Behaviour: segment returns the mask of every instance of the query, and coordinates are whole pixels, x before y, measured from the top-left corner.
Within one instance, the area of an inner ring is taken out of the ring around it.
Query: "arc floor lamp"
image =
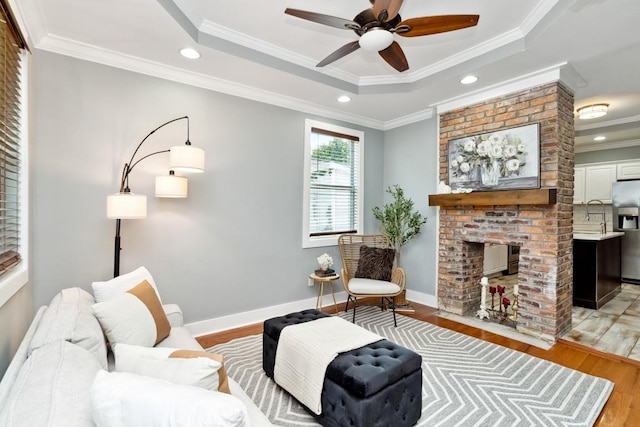
[[[191,145],[189,138],[189,116],[184,116],[170,120],[148,133],[137,146],[128,163],[124,165],[120,181],[119,193],[108,195],[107,200],[107,218],[116,219],[115,244],[114,251],[114,277],[119,276],[120,253],[121,252],[120,239],[121,219],[140,219],[146,217],[147,209],[147,201],[146,196],[132,193],[129,186],[129,176],[133,169],[142,161],[152,156],[163,153],[169,153],[169,175],[156,177],[155,186],[155,197],[186,198],[188,191],[188,181],[186,177],[176,175],[175,172],[190,173],[199,173],[204,172],[205,158],[204,150]],[[182,145],[173,146],[169,149],[154,152],[136,158],[141,146],[158,130],[168,125],[181,120],[186,120],[187,128],[186,142]]]

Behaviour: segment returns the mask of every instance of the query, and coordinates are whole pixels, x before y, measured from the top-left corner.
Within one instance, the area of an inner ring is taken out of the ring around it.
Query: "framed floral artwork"
[[[472,189],[476,191],[485,191],[536,188],[540,188],[539,131],[539,123],[528,125],[498,130],[478,135],[449,140],[448,144],[449,184],[452,189]]]

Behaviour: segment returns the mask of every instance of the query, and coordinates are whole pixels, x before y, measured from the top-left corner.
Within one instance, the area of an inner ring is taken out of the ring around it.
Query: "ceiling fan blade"
[[[285,9],[285,13],[293,16],[314,22],[338,28],[343,29],[357,29],[361,28],[360,25],[353,21],[341,18],[323,14],[301,10],[288,8]]]
[[[394,41],[389,47],[379,52],[380,56],[390,65],[398,71],[402,72],[409,69],[409,65],[402,49],[398,43]]]
[[[393,19],[397,15],[402,4],[404,0],[375,0],[373,3],[373,12],[375,17],[378,17],[381,11],[387,10],[387,17],[384,22],[387,22]]]
[[[440,16],[430,16],[415,18],[411,18],[401,22],[398,24],[396,34],[406,37],[413,37],[447,32],[475,26],[477,25],[479,19],[479,15],[444,15]],[[409,27],[409,30],[405,30],[401,27]]]
[[[359,42],[355,41],[347,44],[341,47],[332,53],[315,66],[318,67],[322,67],[331,63],[355,51],[360,48]]]

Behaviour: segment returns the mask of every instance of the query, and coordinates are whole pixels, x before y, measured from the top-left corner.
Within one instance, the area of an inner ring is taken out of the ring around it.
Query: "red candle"
[[[498,285],[497,288],[497,290],[498,294],[502,295],[505,291],[505,287],[503,286]]]
[[[506,297],[505,296],[502,300],[503,306],[504,304],[505,310],[510,304],[510,300]]]
[[[490,285],[489,290],[492,295],[496,293],[496,287],[492,286],[491,287]]]

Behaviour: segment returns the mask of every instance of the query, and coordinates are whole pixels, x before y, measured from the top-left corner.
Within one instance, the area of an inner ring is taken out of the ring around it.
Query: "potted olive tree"
[[[373,207],[373,215],[381,224],[382,233],[388,237],[391,245],[396,250],[396,266],[400,268],[400,251],[403,246],[420,233],[422,225],[427,221],[419,212],[414,211],[414,203],[410,198],[406,198],[401,187],[395,185],[385,190],[393,196],[393,202],[384,205],[382,209],[378,207]],[[397,297],[395,303],[399,305],[407,304],[405,294],[405,292]]]

